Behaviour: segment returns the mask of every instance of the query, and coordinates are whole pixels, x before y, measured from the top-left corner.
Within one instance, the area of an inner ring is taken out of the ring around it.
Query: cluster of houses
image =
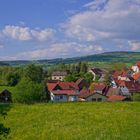
[[[68,71],[55,71],[52,75],[52,80],[48,80],[47,82],[47,86],[50,94],[51,101],[56,102],[78,101],[104,102],[107,101],[109,102],[120,101],[130,101],[132,96],[135,94],[140,94],[140,62],[135,63],[131,68],[120,71],[116,71],[112,72],[110,79],[110,85],[108,85],[104,82],[104,78],[106,74],[106,71],[98,68],[94,68],[89,70],[89,72],[93,74],[93,83],[89,84],[85,79],[81,78],[76,81],[70,82],[63,81],[65,77],[68,73]],[[0,102],[11,102],[11,94],[8,90],[4,90],[4,91],[0,93]],[[98,77],[98,81],[96,81],[97,76]]]
[[[50,92],[51,100],[54,102],[58,102],[77,101],[87,101],[100,102],[107,101],[111,102],[116,101],[130,101],[133,94],[140,93],[140,62],[137,62],[136,64],[129,69],[120,71],[114,71],[111,76],[111,78],[110,85],[106,85],[103,81],[106,72],[103,70],[96,68],[89,70],[93,75],[93,81],[95,80],[97,76],[100,77],[98,82],[95,83],[95,82],[90,85],[89,84],[86,80],[81,78],[74,82],[64,82],[63,80],[67,73],[65,72],[55,72],[56,73],[52,75],[52,80],[48,81],[47,83],[48,89]]]

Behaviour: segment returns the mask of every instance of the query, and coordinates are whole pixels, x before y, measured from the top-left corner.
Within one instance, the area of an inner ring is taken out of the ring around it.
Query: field
[[[46,104],[42,104],[26,105],[16,104],[10,105],[10,109],[7,116],[5,120],[0,116],[0,121],[2,121],[6,127],[10,127],[11,131],[8,137],[9,140],[140,140],[140,103],[136,102],[132,102],[130,103],[70,103],[50,104],[52,103]],[[0,104],[0,109],[2,106]]]

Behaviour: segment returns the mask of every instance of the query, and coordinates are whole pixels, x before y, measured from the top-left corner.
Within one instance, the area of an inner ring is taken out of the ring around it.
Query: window
[[[63,99],[63,95],[60,95],[60,99]]]
[[[95,102],[96,102],[96,98],[92,98],[92,101]]]
[[[102,101],[102,98],[97,98],[97,101],[100,102]]]

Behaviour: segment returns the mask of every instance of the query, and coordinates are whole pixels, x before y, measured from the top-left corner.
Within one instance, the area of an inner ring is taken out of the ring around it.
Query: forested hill
[[[9,64],[4,62],[0,62],[0,66],[8,66]]]
[[[106,52],[104,53],[91,55],[79,57],[68,58],[64,59],[60,58],[56,59],[46,60],[28,61],[21,60],[17,61],[8,61],[0,62],[0,64],[11,65],[20,65],[32,63],[44,64],[46,63],[50,64],[67,63],[73,63],[81,61],[88,61],[109,62],[128,62],[135,63],[136,61],[140,61],[140,52]]]

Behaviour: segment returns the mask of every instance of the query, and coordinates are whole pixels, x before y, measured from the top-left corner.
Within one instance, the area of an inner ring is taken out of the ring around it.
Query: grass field
[[[6,127],[10,127],[11,131],[10,135],[8,137],[9,140],[140,140],[140,103],[135,102],[127,103],[75,103],[47,104],[43,104],[25,105],[17,104],[11,105],[7,116],[5,120],[0,116],[0,121],[2,121]],[[2,106],[0,104],[0,109]]]

